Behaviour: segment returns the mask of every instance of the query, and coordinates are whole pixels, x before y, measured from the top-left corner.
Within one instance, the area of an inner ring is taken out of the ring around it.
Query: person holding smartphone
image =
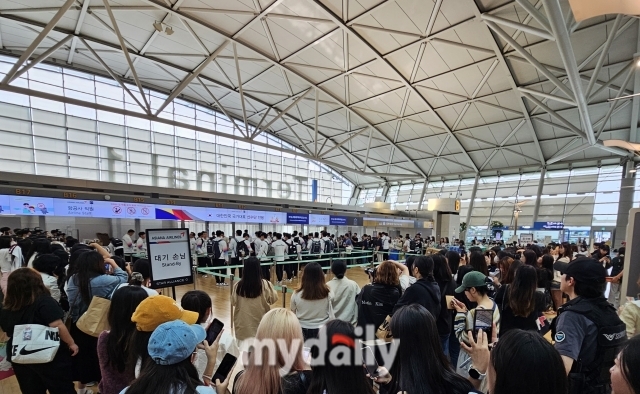
[[[85,384],[100,381],[101,375],[97,351],[97,338],[83,332],[76,325],[77,321],[88,308],[94,296],[108,298],[119,284],[128,281],[128,274],[122,270],[103,248],[97,245],[94,251],[87,251],[81,254],[77,258],[76,272],[69,279],[66,291],[70,305],[70,316],[72,320],[70,331],[78,346],[84,350],[78,356],[73,358],[73,371],[74,381],[78,381],[78,393],[82,394],[86,392]],[[112,275],[105,270],[105,263],[109,264]]]
[[[181,306],[187,311],[198,312],[198,319],[196,323],[201,325],[207,332],[207,340],[212,338],[210,346],[202,346],[198,348],[194,364],[204,383],[209,383],[214,372],[218,369],[226,354],[231,354],[237,358],[240,354],[234,338],[230,333],[224,330],[222,323],[218,320],[213,318],[212,307],[212,299],[207,293],[201,290],[191,290],[184,294],[180,302]],[[216,327],[218,322],[221,327]]]
[[[456,315],[454,319],[454,329],[457,337],[461,343],[469,343],[468,331],[472,330],[474,336],[480,326],[486,331],[490,331],[493,323],[498,331],[500,326],[500,313],[494,301],[488,297],[488,291],[486,283],[486,275],[477,271],[470,271],[464,275],[461,286],[455,289],[456,293],[464,293],[468,300],[477,304],[475,308],[468,310],[464,303],[456,299],[452,299],[452,305],[456,311]],[[456,372],[464,377],[477,374],[470,367],[470,359],[468,353],[464,352],[460,352],[457,362],[457,368]]]
[[[215,388],[207,385],[200,380],[196,368],[193,363],[197,347],[202,346],[208,346],[205,340],[206,336],[206,331],[201,325],[197,324],[190,325],[181,320],[174,320],[160,325],[153,331],[148,344],[148,352],[152,362],[145,363],[137,379],[133,381],[131,385],[123,390],[120,394],[145,394],[149,393],[160,394],[178,394],[187,393],[208,394],[223,394],[228,393],[229,373],[223,381],[217,379],[214,383]]]

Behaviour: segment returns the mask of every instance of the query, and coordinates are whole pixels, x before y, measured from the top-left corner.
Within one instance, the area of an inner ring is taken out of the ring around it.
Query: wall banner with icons
[[[189,229],[185,228],[179,229],[149,229],[145,230],[146,236],[148,258],[150,262],[151,272],[151,288],[155,289],[176,286],[193,283],[191,249],[190,250]]]

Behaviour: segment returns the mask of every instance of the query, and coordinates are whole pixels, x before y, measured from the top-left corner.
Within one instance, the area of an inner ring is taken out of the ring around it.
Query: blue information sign
[[[535,222],[533,228],[533,229],[538,230],[560,230],[564,229],[564,225],[563,222]]]
[[[341,216],[330,216],[330,225],[347,225],[347,217]]]
[[[287,224],[309,224],[309,214],[299,213],[287,213]]]

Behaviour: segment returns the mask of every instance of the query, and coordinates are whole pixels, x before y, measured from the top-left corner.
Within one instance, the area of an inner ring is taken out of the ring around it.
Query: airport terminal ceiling
[[[604,140],[615,139],[638,142],[638,98],[607,101],[640,92],[640,73],[635,56],[639,51],[640,20],[633,16],[609,15],[576,22],[566,0],[186,0],[3,0],[0,5],[0,45],[3,53],[17,58],[13,67],[4,73],[0,90],[158,121],[177,98],[212,107],[233,120],[232,140],[261,144],[254,139],[262,133],[270,133],[298,148],[297,154],[331,167],[356,185],[401,181],[515,172],[573,165],[618,164],[629,152],[603,145]],[[42,62],[111,77],[127,89],[134,104],[117,108],[21,83],[31,66]],[[147,89],[166,93],[164,99],[153,98]]]

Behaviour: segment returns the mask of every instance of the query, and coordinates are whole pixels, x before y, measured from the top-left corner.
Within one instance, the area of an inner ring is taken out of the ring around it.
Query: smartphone
[[[107,272],[111,271],[110,270],[111,265],[109,263],[105,263],[105,271]]]
[[[207,335],[206,339],[209,345],[211,345],[216,339],[224,327],[224,323],[217,319],[214,319],[207,330]]]
[[[362,355],[363,363],[364,367],[371,378],[377,377],[379,373],[378,370],[379,366],[376,360],[373,350],[368,346],[362,347]]]
[[[236,362],[237,358],[231,354],[227,353],[224,357],[215,373],[214,374],[211,381],[215,384],[216,380],[224,381],[231,372]]]
[[[475,309],[475,314],[474,325],[472,333],[474,340],[477,341],[477,334],[479,329],[482,329],[487,335],[488,340],[490,343],[492,335],[493,313],[493,309]]]
[[[311,348],[309,347],[303,347],[303,357],[306,363],[307,362],[309,365],[311,361]]]

